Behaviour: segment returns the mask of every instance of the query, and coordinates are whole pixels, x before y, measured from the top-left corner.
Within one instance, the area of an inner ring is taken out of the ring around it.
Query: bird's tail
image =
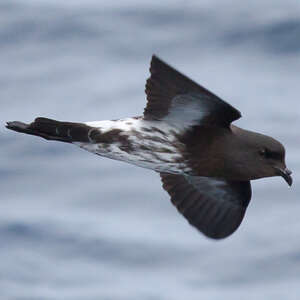
[[[6,126],[7,128],[15,131],[32,135],[39,136],[48,140],[53,140],[71,143],[74,142],[90,142],[89,134],[91,127],[87,125],[82,123],[64,122],[54,120],[40,117],[35,119],[33,123],[27,124],[18,121],[8,122]]]

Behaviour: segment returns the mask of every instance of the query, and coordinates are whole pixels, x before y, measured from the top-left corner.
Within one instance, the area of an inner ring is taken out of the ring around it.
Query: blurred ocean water
[[[236,0],[174,1],[103,1],[22,1],[2,0],[0,4],[0,121],[0,187],[1,191],[0,212],[0,299],[40,300],[55,299],[109,299],[151,300],[170,299],[300,299],[300,203],[299,199],[300,167],[299,147],[300,143],[300,112],[299,89],[300,59],[300,3],[296,0],[252,1],[248,3]],[[253,197],[245,219],[240,228],[233,236],[223,241],[215,242],[207,239],[187,224],[171,204],[168,196],[163,190],[158,176],[153,172],[95,156],[69,145],[44,141],[35,137],[17,134],[4,129],[5,121],[18,120],[29,122],[39,115],[61,120],[84,121],[120,118],[142,114],[145,105],[144,84],[148,75],[150,58],[153,52],[239,109],[243,115],[236,125],[273,136],[283,142],[287,150],[287,165],[293,170],[294,184],[290,189],[280,177],[252,182]]]

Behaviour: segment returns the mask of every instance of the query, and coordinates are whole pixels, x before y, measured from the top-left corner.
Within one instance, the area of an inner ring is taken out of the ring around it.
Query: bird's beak
[[[291,171],[287,168],[283,169],[279,168],[276,167],[276,168],[278,175],[283,177],[290,187],[292,184],[293,180],[291,176],[292,172],[293,171]]]

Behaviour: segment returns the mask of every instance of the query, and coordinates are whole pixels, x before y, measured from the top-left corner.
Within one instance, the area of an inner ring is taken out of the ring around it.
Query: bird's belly
[[[184,145],[178,141],[179,129],[159,121],[146,121],[140,118],[130,118],[128,119],[111,121],[90,122],[86,124],[96,128],[101,132],[96,142],[86,143],[75,143],[80,147],[88,151],[107,158],[123,161],[132,164],[145,168],[154,170],[160,172],[165,172],[178,174],[189,173],[190,169],[187,164],[184,157]]]

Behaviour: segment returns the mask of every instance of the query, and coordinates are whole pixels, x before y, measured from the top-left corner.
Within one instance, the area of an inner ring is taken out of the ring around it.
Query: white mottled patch
[[[167,123],[160,121],[146,121],[141,118],[129,118],[114,121],[110,120],[90,122],[84,124],[98,129],[103,134],[116,129],[121,130],[120,135],[128,141],[129,147],[122,143],[122,139],[112,143],[73,143],[84,149],[93,153],[109,158],[122,161],[160,172],[181,173],[189,172],[191,170],[183,159],[181,151],[185,146],[177,140],[177,135],[183,133],[180,129]]]
[[[127,119],[113,120],[93,121],[83,123],[85,124],[92,127],[98,128],[100,129],[102,133],[115,129],[119,129],[125,131],[132,130],[130,129],[134,126],[138,126],[136,125],[139,124],[140,119],[129,118],[125,118]]]

